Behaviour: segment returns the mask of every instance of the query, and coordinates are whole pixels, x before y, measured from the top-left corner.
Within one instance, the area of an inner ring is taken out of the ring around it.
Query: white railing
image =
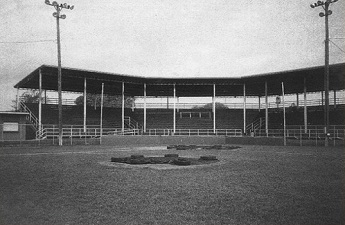
[[[128,128],[133,129],[139,129],[139,123],[135,120],[128,116],[125,116],[125,124]]]
[[[212,136],[216,135],[223,136],[242,136],[242,130],[240,129],[217,129],[216,128],[215,133],[213,129],[176,129],[174,133],[172,129],[148,129],[145,133],[146,135],[153,136],[166,136],[171,135],[192,136]]]
[[[266,118],[263,117],[259,118],[254,121],[250,124],[249,123],[246,127],[246,133],[254,132],[261,128],[265,123],[265,119]]]
[[[36,132],[36,139],[40,139],[40,140],[48,138],[47,137],[47,133],[46,129],[42,128],[40,130],[39,128]]]
[[[146,103],[146,108],[150,108],[173,109],[173,102],[166,103],[160,102],[158,103]],[[176,108],[181,109],[191,109],[197,107],[201,107],[208,103],[176,103]],[[319,106],[323,105],[325,100],[319,99],[311,99],[306,101],[306,106]],[[264,109],[267,105],[262,101],[259,108],[259,103],[246,103],[246,108],[249,109],[260,109],[258,108]],[[334,98],[329,98],[329,104],[334,106],[334,101],[336,105],[345,105],[345,98]],[[221,103],[231,109],[243,109],[243,103]],[[58,104],[58,98],[47,98],[43,100],[43,104]],[[75,105],[75,99],[62,99],[62,105]],[[268,102],[268,108],[277,108],[277,107],[281,108],[283,107],[282,103],[277,106],[276,101]],[[289,107],[293,105],[297,106],[297,101],[285,101],[285,107]],[[144,103],[135,102],[135,108],[144,108]],[[304,103],[304,99],[299,99],[298,107],[303,107]]]
[[[32,123],[36,130],[37,129],[39,128],[39,120],[37,118],[25,104],[24,102],[20,101],[19,104],[21,110],[25,112],[29,113],[28,117],[27,119]]]
[[[303,126],[293,126],[287,129],[286,130],[286,138],[295,139],[309,139],[313,140],[318,139],[324,139],[325,137],[325,131],[323,126],[321,125],[317,125],[319,126],[311,126],[306,129],[308,130],[305,130]],[[342,126],[330,126],[329,131],[329,135],[330,139],[339,140],[344,140],[345,134],[345,126],[340,125]],[[282,129],[268,129],[268,133],[267,134],[265,129],[260,129],[255,132],[255,136],[260,137],[283,137],[284,135],[284,130]]]
[[[77,137],[83,138],[81,137],[96,138],[105,135],[112,134],[116,132],[121,131],[121,128],[101,128],[97,125],[93,126],[92,125],[88,126],[84,129],[83,125],[64,125],[62,129],[62,137],[64,138]],[[44,125],[43,128],[45,135],[46,138],[58,138],[59,134],[59,130],[58,125]]]

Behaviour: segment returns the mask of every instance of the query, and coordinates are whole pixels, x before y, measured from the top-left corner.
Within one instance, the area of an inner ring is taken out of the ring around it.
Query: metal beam
[[[84,102],[83,107],[83,130],[85,134],[86,130],[86,124],[87,108],[87,82],[85,77],[84,79],[84,91],[83,95],[84,99],[82,100],[84,100],[83,104]]]
[[[143,124],[144,127],[143,128],[144,132],[146,132],[147,126],[147,110],[146,106],[147,108],[146,102],[146,98],[147,92],[146,94],[146,89],[147,87],[145,82],[144,85],[144,116],[143,121],[144,119]]]
[[[267,137],[268,135],[268,88],[267,81],[265,81],[265,130]]]

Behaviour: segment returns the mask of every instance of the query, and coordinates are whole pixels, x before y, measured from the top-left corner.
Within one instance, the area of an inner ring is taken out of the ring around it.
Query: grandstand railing
[[[309,126],[305,130],[304,127],[305,126],[291,125],[285,130],[286,132],[286,138],[291,139],[303,139],[316,140],[324,139],[325,137],[325,130],[323,125],[319,125]],[[345,138],[345,126],[341,125],[333,125],[329,127],[329,138],[333,140],[344,140]],[[283,137],[284,135],[284,129],[268,129],[268,133],[267,134],[265,129],[260,129],[255,131],[254,136],[261,137]]]
[[[176,129],[174,133],[172,129],[148,129],[145,133],[140,129],[134,129],[126,128],[123,132],[121,128],[102,128],[102,129],[98,126],[87,126],[85,133],[83,125],[64,125],[62,130],[62,134],[63,138],[97,138],[101,136],[108,135],[138,135],[161,136],[175,135],[188,136],[215,136],[213,135],[235,136],[237,137],[242,136],[242,129],[216,129],[215,132],[211,129]],[[45,138],[58,138],[59,134],[59,130],[57,125],[44,125],[42,132]]]
[[[99,137],[103,135],[113,134],[113,133],[121,131],[121,128],[101,128],[97,125],[93,126],[91,125],[87,126],[85,130],[84,129],[83,125],[63,125],[62,132],[62,136],[63,138],[78,137],[82,138],[85,137],[91,138],[95,138]],[[59,130],[58,125],[44,125],[42,129],[44,133],[46,138],[58,138],[59,134]]]
[[[246,133],[254,132],[254,134],[257,130],[261,129],[261,128],[265,123],[265,118],[263,117],[261,117],[255,120],[251,123],[246,126]]]
[[[27,120],[29,120],[35,128],[36,129],[40,128],[39,127],[39,121],[38,119],[31,111],[26,105],[24,102],[20,101],[19,103],[20,111],[23,111],[29,113]]]
[[[239,137],[237,136],[242,136],[242,130],[240,129],[217,129],[216,128],[215,133],[213,129],[176,129],[175,132],[171,129],[148,129],[145,133],[146,135],[153,136],[166,136],[171,135],[192,136],[212,136],[216,135],[223,136],[221,135],[230,136],[234,136]]]
[[[190,109],[200,107],[207,103],[176,103],[176,108],[181,109]],[[146,103],[146,108],[167,108],[172,109],[174,104],[170,102],[169,104],[160,102],[162,103]],[[306,106],[320,106],[324,104],[324,100],[320,99],[310,99],[306,101]],[[260,109],[258,108],[264,109],[267,105],[264,103],[260,103],[260,108],[258,103],[246,103],[246,108],[249,109]],[[243,109],[243,103],[221,103],[231,109]],[[46,104],[58,104],[58,98],[45,98],[47,99],[42,101]],[[62,99],[62,105],[75,105],[75,99]],[[335,105],[345,105],[345,98],[335,98]],[[282,103],[278,105],[273,101],[268,103],[268,108],[272,108],[283,107]],[[296,101],[285,101],[285,107],[289,107],[293,105],[297,106]],[[144,108],[144,103],[135,103],[135,108]],[[334,106],[334,98],[329,98],[329,104]],[[304,100],[300,100],[299,105],[300,107],[304,105]]]
[[[133,129],[139,129],[139,123],[135,120],[132,118],[128,116],[125,116],[125,124],[128,128]]]

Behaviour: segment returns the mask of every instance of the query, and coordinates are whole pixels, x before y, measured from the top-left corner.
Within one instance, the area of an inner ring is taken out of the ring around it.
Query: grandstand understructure
[[[193,136],[214,135],[264,137],[272,136],[280,137],[284,134],[291,138],[306,138],[313,139],[322,138],[325,125],[324,120],[325,101],[323,96],[324,84],[324,66],[234,78],[215,77],[209,78],[147,78],[143,77],[67,68],[62,68],[62,92],[80,93],[85,96],[84,103],[88,94],[101,94],[122,97],[122,105],[115,107],[107,107],[83,105],[76,105],[73,100],[64,99],[62,108],[63,136],[67,138],[72,137],[82,137],[95,138],[106,135],[156,135],[165,136],[184,135]],[[43,96],[44,91],[56,92],[58,87],[58,75],[57,67],[53,66],[42,65],[15,85],[16,89],[34,89],[39,91],[41,97],[34,103],[24,102],[17,96],[17,110],[29,112],[28,120],[32,125],[33,134],[30,136],[35,139],[58,138],[58,105],[56,101]],[[336,139],[343,140],[345,127],[344,115],[345,107],[344,93],[345,63],[330,65],[330,80],[329,84],[330,92],[329,104],[330,136]],[[203,107],[203,103],[196,101],[189,104],[178,102],[182,98],[194,98],[211,98],[209,107]],[[125,95],[142,101],[129,106],[124,104]],[[166,98],[166,103],[155,104],[146,102],[155,98]],[[226,99],[226,102],[218,106],[218,99]],[[295,100],[288,100],[292,95]]]

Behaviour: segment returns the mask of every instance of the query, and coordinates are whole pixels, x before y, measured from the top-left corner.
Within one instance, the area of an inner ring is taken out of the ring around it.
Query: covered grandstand
[[[294,137],[302,137],[317,138],[322,135],[324,126],[323,117],[324,103],[323,94],[324,66],[319,66],[294,70],[232,78],[166,78],[162,77],[152,78],[69,68],[62,68],[62,92],[82,93],[86,99],[86,94],[100,94],[104,83],[104,94],[111,96],[130,96],[142,100],[129,108],[123,103],[121,108],[106,108],[75,105],[74,101],[64,101],[63,113],[64,135],[69,136],[83,136],[98,137],[104,135],[123,135],[127,134],[138,135],[213,135],[240,136],[246,135],[257,136],[283,136],[283,107],[286,111],[286,122],[287,128]],[[57,103],[43,97],[43,91],[58,91],[58,74],[57,67],[53,66],[42,65],[13,86],[18,89],[32,89],[39,90],[41,97],[37,103],[26,103],[17,98],[17,110],[29,112],[31,121],[37,132],[36,138],[50,138],[58,135],[57,127],[58,119]],[[330,66],[330,111],[330,122],[334,138],[344,139],[344,117],[345,63],[339,63]],[[210,107],[202,107],[194,102],[189,104],[179,102],[179,99],[186,97],[211,98]],[[153,98],[162,98],[167,100],[166,104],[150,104],[147,100]],[[290,96],[297,96],[295,100],[277,102],[276,98],[280,99],[283,95]],[[227,99],[223,107],[216,107],[217,99]],[[306,98],[312,94],[319,96]],[[282,83],[284,87],[284,94],[282,90]]]

